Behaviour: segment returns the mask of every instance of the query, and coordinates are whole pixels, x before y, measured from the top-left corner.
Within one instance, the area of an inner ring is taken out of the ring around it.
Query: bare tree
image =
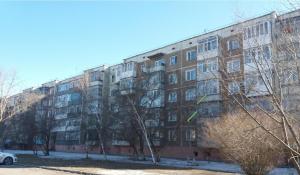
[[[44,96],[40,94],[35,92],[31,89],[27,90],[26,90],[21,93],[8,97],[7,100],[6,108],[3,116],[3,120],[0,122],[1,128],[4,132],[1,132],[1,141],[3,145],[5,138],[5,136],[7,136],[16,132],[20,141],[20,138],[24,144],[25,143],[24,139],[28,139],[30,138],[32,140],[27,140],[31,143],[33,143],[33,137],[34,133],[29,132],[34,130],[34,128],[28,128],[28,132],[24,133],[24,129],[28,126],[34,125],[35,107],[38,101],[39,102],[43,97]],[[21,125],[24,124],[29,121],[31,121],[30,125]],[[15,132],[9,132],[9,128],[13,130]]]
[[[282,18],[278,17],[274,20],[274,28],[271,28],[271,24],[267,22],[257,24],[244,28],[243,43],[248,45],[249,49],[243,50],[244,60],[242,76],[235,76],[230,72],[224,59],[219,60],[219,75],[212,72],[219,80],[222,88],[221,93],[227,100],[229,108],[239,107],[244,112],[243,115],[248,117],[263,131],[271,138],[281,144],[283,150],[287,150],[289,158],[300,174],[299,156],[300,156],[299,147],[300,149],[299,133],[297,129],[299,111],[292,111],[288,105],[292,99],[287,92],[287,88],[292,88],[297,89],[296,85],[299,81],[299,68],[298,63],[299,53],[299,23],[297,18],[293,17]],[[228,82],[235,82],[239,88],[236,92],[234,88],[230,87]],[[268,38],[273,38],[272,42],[264,44],[260,38]],[[262,121],[257,118],[257,113],[264,115],[265,121]],[[269,123],[275,123],[279,129],[274,130]]]
[[[14,92],[15,89],[17,84],[16,80],[16,76],[13,72],[13,74],[11,74],[0,70],[0,122],[2,122],[12,116],[12,113],[8,113],[9,98]],[[8,115],[9,114],[11,115]]]
[[[140,148],[144,146],[144,140],[149,150],[153,163],[157,163],[159,160],[159,153],[156,148],[157,146],[156,142],[160,140],[162,120],[160,116],[161,111],[165,110],[163,104],[162,106],[164,96],[159,89],[162,88],[160,83],[164,81],[164,76],[163,72],[154,70],[153,66],[149,64],[144,67],[141,71],[142,74],[140,78],[136,83],[134,87],[136,92],[130,93],[126,95],[130,107],[134,115],[132,115],[133,118],[138,127],[137,127],[139,135],[143,137],[139,139],[140,141]],[[159,66],[164,66],[163,64]]]
[[[96,138],[90,138],[90,134],[92,130],[97,132],[97,140],[99,143],[99,147],[106,159],[105,145],[106,128],[107,130],[106,123],[106,118],[103,117],[104,112],[103,105],[100,101],[101,97],[99,97],[101,90],[102,92],[102,87],[97,85],[92,87],[91,83],[94,81],[100,81],[102,77],[101,72],[95,72],[96,76],[92,80],[90,72],[85,72],[82,77],[79,81],[79,89],[81,96],[81,129],[83,136],[82,140],[85,144],[86,158],[88,158],[89,148],[91,140]]]
[[[81,118],[80,122],[81,132],[81,136],[83,136],[83,139],[81,139],[82,143],[86,144],[85,145],[86,158],[90,157],[89,156],[89,141],[88,143],[89,137],[89,132],[88,134],[90,120],[87,112],[88,106],[89,94],[88,90],[89,86],[89,77],[87,74],[83,74],[82,78],[78,82],[80,94],[81,95],[80,112],[80,118]]]
[[[41,145],[42,143],[42,148],[45,156],[49,156],[50,152],[50,146],[51,136],[51,132],[55,125],[54,124],[55,120],[53,111],[51,109],[48,111],[44,111],[39,115],[37,117],[36,122],[38,130],[37,131],[36,138],[36,142],[40,142]]]
[[[243,111],[237,110],[229,113],[221,117],[206,123],[206,133],[208,137],[209,143],[212,147],[218,148],[224,157],[229,160],[239,164],[244,172],[248,175],[263,175],[265,174],[279,163],[280,156],[283,156],[283,151],[279,142],[278,142],[273,138],[268,135],[257,123],[247,116],[248,114]],[[274,121],[272,122],[268,121],[266,114],[259,112],[253,114],[253,116],[259,121],[274,131],[272,132],[280,133],[280,125]]]

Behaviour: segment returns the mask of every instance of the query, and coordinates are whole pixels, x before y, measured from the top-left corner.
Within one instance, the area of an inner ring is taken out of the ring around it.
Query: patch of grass
[[[28,155],[20,154],[21,155],[17,155],[19,163],[25,165],[47,166],[56,167],[78,167],[95,168],[116,169],[170,169],[170,167],[160,166],[154,165],[150,165],[135,163],[127,163],[117,162],[106,160],[108,161],[101,160],[85,159],[75,160],[71,160],[48,158],[40,158],[36,156],[32,155]],[[177,169],[187,169],[185,168],[171,168],[172,170]]]
[[[191,175],[229,175],[232,173],[225,173],[209,171],[192,169],[184,168],[175,168],[162,166],[152,165],[148,165],[136,163],[126,163],[110,161],[97,160],[87,159],[73,160],[69,160],[49,158],[42,158],[32,155],[25,155],[19,154],[21,155],[17,155],[19,164],[24,165],[28,167],[42,167],[46,169],[54,170],[58,171],[62,171],[79,174],[105,174],[110,171],[114,171],[118,170],[124,172],[132,173],[132,171],[137,172],[134,174],[152,173],[156,174],[169,175],[179,174],[182,175],[186,174]]]

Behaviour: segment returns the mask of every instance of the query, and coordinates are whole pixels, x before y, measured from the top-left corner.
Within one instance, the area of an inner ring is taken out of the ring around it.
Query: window
[[[173,112],[168,112],[168,120],[169,122],[173,122],[177,121],[177,113],[172,111]]]
[[[284,84],[293,83],[298,82],[299,77],[298,70],[285,70],[283,73],[283,77],[282,79]]]
[[[168,141],[176,141],[177,137],[176,136],[176,130],[175,129],[172,129],[168,130]]]
[[[264,23],[260,23],[253,26],[250,26],[244,29],[244,40],[249,39],[255,37],[257,37],[261,35],[265,35],[269,33],[269,22],[262,22]]]
[[[207,62],[207,66],[206,70],[209,71],[213,72],[214,71],[218,70],[218,63],[216,59],[214,60],[208,60]]]
[[[135,62],[127,62],[129,63],[125,63],[123,66],[123,72],[129,71],[133,71],[134,63]]]
[[[117,96],[118,94],[118,90],[114,89],[113,89],[111,90],[110,91],[110,96]]]
[[[186,102],[187,101],[189,101],[197,99],[196,98],[196,90],[197,89],[194,88],[186,90],[185,95]]]
[[[144,62],[142,63],[141,63],[140,67],[142,72],[146,72],[146,66]]]
[[[259,24],[259,34],[262,35],[264,34],[263,24],[261,24],[263,23]]]
[[[92,72],[90,74],[90,80],[91,82],[95,81],[99,81],[100,79],[100,73],[96,71]]]
[[[260,33],[259,30],[259,25],[257,23],[256,28],[256,37],[258,37]]]
[[[209,80],[206,82],[207,94],[211,95],[213,94],[217,94],[219,91],[219,81],[214,79],[215,80]]]
[[[177,77],[176,73],[171,73],[173,74],[169,74],[169,84],[177,84]]]
[[[73,83],[71,82],[67,83],[66,83],[59,85],[58,86],[58,92],[61,92],[66,91],[72,88],[73,88]]]
[[[269,59],[271,59],[271,50],[270,46],[264,46],[260,47],[249,49],[245,51],[244,52],[244,58],[245,64],[248,64],[254,62],[254,59],[258,61],[265,61]]]
[[[231,39],[233,40],[229,40],[227,43],[227,47],[228,51],[231,51],[239,48],[240,46],[239,45],[239,41],[236,39]]]
[[[185,71],[186,77],[186,81],[196,80],[196,70],[194,69],[190,69],[192,70],[187,70]]]
[[[198,50],[199,53],[210,51],[217,49],[217,37],[213,36],[214,37],[210,37],[206,39],[199,41]]]
[[[116,72],[118,77],[119,75],[120,77],[122,68],[121,66],[118,66]]]
[[[131,62],[132,63],[127,63],[127,71],[132,71],[133,69],[133,63]]]
[[[119,112],[119,106],[116,104],[111,104],[111,111],[115,113]]]
[[[195,129],[187,129],[185,133],[186,137],[186,141],[195,141],[196,139],[196,133]]]
[[[201,73],[211,72],[219,70],[218,69],[218,63],[217,59],[209,59],[211,60],[207,60],[206,62],[203,61],[198,63],[198,66]]]
[[[177,63],[177,56],[175,55],[173,56],[171,56],[170,59],[170,65],[176,65]]]
[[[196,50],[190,50],[192,51],[188,51],[186,54],[186,60],[189,61],[195,61],[197,59],[197,55]]]
[[[240,71],[240,60],[233,60],[228,62],[227,63],[227,72],[229,73],[236,72]]]
[[[71,94],[66,94],[58,96],[57,97],[55,103],[55,107],[59,107],[58,108],[69,106],[68,105],[71,100]]]
[[[116,80],[115,75],[112,75],[111,77],[111,81],[113,84]]]
[[[264,56],[262,56],[266,59],[270,59],[271,57],[270,47],[268,46],[264,46],[263,49]]]
[[[126,89],[130,89],[134,87],[134,80],[132,79],[124,79],[120,81],[120,89],[124,89],[122,90]]]
[[[177,93],[175,92],[170,92],[168,97],[168,101],[171,102],[176,102],[177,100]]]
[[[198,91],[199,96],[211,95],[218,94],[219,92],[219,81],[216,79],[211,79],[209,80],[205,80],[199,81],[197,85]]]
[[[240,89],[239,82],[238,84],[235,80],[234,82],[229,82],[228,85],[228,89],[230,94],[234,94],[239,93]]]
[[[244,60],[245,64],[253,63],[252,62],[252,57],[251,50],[246,50],[244,53]]]
[[[162,59],[158,59],[160,60],[156,60],[155,63],[155,67],[162,66],[166,65],[165,64],[165,61]]]
[[[160,83],[161,79],[160,74],[153,74],[155,75],[151,75],[148,80],[149,85],[155,86],[156,85],[159,83]]]
[[[268,22],[265,22],[264,25],[264,33],[267,34],[268,34]]]
[[[249,92],[254,90],[252,89],[256,86],[257,82],[257,77],[252,76],[248,75],[250,76],[247,75],[246,79],[245,77],[245,87],[246,93],[251,93]]]

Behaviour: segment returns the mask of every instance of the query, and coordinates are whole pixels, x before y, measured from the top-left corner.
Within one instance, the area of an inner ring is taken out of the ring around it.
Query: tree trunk
[[[86,137],[85,144],[86,158],[87,160],[89,157],[89,152],[88,147],[88,143],[89,137],[88,139],[89,135],[88,137],[88,132],[86,132]]]
[[[98,135],[100,143],[100,146],[105,159],[106,160],[107,160],[106,151],[105,153],[104,145],[101,133],[102,132],[98,131]]]

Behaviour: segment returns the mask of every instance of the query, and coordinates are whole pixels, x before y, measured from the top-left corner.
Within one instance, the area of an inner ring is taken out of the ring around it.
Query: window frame
[[[229,73],[240,72],[241,67],[240,63],[240,59],[233,59],[235,60],[231,60],[227,62],[227,72]],[[235,63],[237,63],[238,61],[238,69],[235,69]]]
[[[168,75],[168,80],[169,84],[173,85],[176,84],[177,84],[178,80],[177,78],[177,74],[176,73],[172,73]],[[173,79],[170,78],[173,76],[174,76],[174,81],[175,82],[171,81],[169,80],[173,80]]]
[[[172,55],[174,56],[171,56],[169,61],[169,65],[173,66],[177,64],[177,57],[178,59],[177,55]],[[174,60],[175,60],[175,61],[174,62]]]
[[[168,93],[168,102],[173,103],[177,102],[177,92],[176,91],[172,91]]]
[[[185,101],[191,101],[196,100],[196,90],[197,92],[196,88],[190,88],[186,90],[185,93]]]
[[[197,50],[195,49],[193,49],[186,52],[186,61],[192,62],[190,61],[196,61],[197,59]],[[194,55],[195,54],[195,57],[192,57],[192,55]],[[193,52],[194,54],[192,54]]]
[[[185,80],[188,81],[195,81],[197,79],[197,75],[196,68],[191,69],[185,70]],[[194,74],[191,73],[194,72]],[[194,77],[191,76],[194,75]]]

